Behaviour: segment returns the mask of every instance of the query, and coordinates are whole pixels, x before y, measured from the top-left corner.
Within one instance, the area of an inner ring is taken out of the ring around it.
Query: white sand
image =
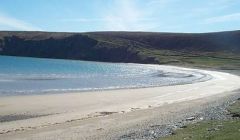
[[[124,113],[140,109],[144,109],[162,106],[162,105],[193,100],[207,97],[212,98],[217,94],[225,94],[226,92],[235,90],[240,88],[240,77],[231,74],[213,71],[197,70],[197,71],[212,75],[213,79],[204,82],[182,85],[171,86],[150,88],[136,89],[111,90],[107,91],[101,91],[78,93],[43,95],[20,96],[10,97],[0,97],[0,115],[22,115],[20,114],[29,115],[49,115],[30,119],[13,121],[0,123],[0,137],[6,135],[13,135],[16,133],[27,133],[32,130],[38,130],[46,129],[54,125],[65,124],[71,124],[68,122],[79,121],[83,121],[93,118],[98,118],[101,122],[101,116],[103,116],[107,113]],[[83,126],[85,130],[89,128],[88,124]],[[24,137],[21,139],[26,139],[29,137]],[[172,66],[167,66],[168,68],[172,68]],[[192,69],[184,69],[188,71]],[[37,138],[41,139],[41,135]],[[64,127],[70,127],[69,125]]]

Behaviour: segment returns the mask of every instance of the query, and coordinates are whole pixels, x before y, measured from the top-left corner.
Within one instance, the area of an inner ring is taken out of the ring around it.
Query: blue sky
[[[166,32],[210,32],[232,30],[240,30],[240,0],[1,0],[0,9],[0,30],[24,30],[31,31],[36,30],[41,31],[74,32],[103,31],[143,31]]]

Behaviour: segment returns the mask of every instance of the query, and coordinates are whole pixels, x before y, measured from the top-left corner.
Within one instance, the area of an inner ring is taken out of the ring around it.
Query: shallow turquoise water
[[[47,94],[51,93],[74,92],[78,91],[101,90],[110,89],[147,87],[183,84],[206,80],[210,77],[197,72],[187,71],[176,71],[172,70],[171,72],[165,70],[158,66],[134,64],[112,63],[105,63],[84,61],[64,60],[48,59],[30,58],[22,57],[0,56],[0,96],[22,95],[31,94]]]

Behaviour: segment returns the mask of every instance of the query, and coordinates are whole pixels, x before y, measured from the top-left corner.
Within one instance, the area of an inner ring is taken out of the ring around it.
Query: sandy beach
[[[161,123],[161,121],[174,119],[179,112],[188,112],[195,108],[200,106],[209,101],[214,101],[218,98],[227,96],[233,94],[233,91],[240,88],[240,77],[232,74],[221,72],[202,70],[193,70],[203,73],[211,75],[213,78],[207,81],[189,84],[149,88],[112,90],[88,92],[59,94],[43,95],[15,96],[7,97],[0,97],[0,114],[1,118],[0,127],[0,137],[7,140],[18,139],[18,140],[39,139],[49,140],[56,139],[114,139],[123,135],[130,129],[138,127],[144,127],[144,124],[150,124],[149,121],[159,119],[158,123]],[[192,70],[190,69],[183,68],[187,70]]]

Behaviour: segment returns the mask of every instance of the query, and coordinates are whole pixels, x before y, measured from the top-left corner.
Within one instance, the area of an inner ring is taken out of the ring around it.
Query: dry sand
[[[208,100],[213,100],[218,97],[230,95],[232,91],[240,88],[240,77],[226,73],[213,71],[197,70],[197,71],[211,75],[212,79],[204,82],[182,85],[137,89],[129,89],[117,90],[101,91],[78,93],[43,95],[4,97],[0,97],[0,116],[5,116],[7,120],[0,123],[0,139],[42,139],[46,140],[63,139],[114,139],[123,134],[129,129],[147,122],[153,118],[161,119],[174,117],[174,112],[188,109]]]

